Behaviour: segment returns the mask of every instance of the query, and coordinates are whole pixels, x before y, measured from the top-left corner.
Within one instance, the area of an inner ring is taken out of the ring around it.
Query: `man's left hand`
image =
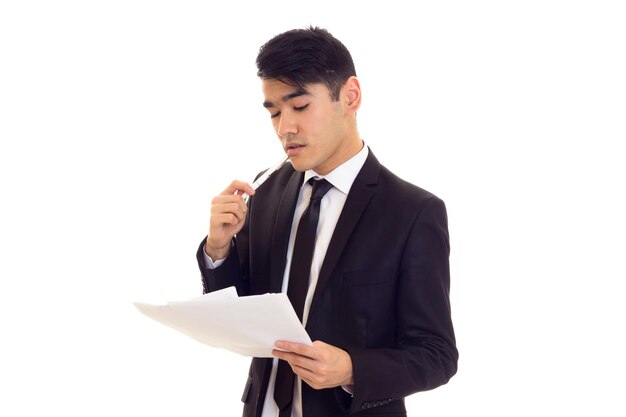
[[[278,341],[275,346],[278,347],[271,352],[278,358],[287,361],[291,366],[293,372],[314,389],[318,389],[331,388],[339,386],[346,386],[354,384],[352,364],[351,358],[346,351],[320,341],[316,341],[310,346],[298,343],[294,343],[285,341]]]

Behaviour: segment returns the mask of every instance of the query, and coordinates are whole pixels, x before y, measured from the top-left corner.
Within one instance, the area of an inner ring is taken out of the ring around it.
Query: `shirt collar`
[[[306,170],[304,176],[304,184],[306,184],[309,179],[315,177],[324,178],[343,193],[347,195],[356,177],[366,161],[368,154],[368,147],[363,143],[362,149],[350,159],[342,164],[326,175],[324,176],[318,174],[313,170]]]

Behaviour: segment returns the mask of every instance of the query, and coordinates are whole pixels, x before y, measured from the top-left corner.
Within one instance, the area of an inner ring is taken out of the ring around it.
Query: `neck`
[[[326,175],[342,164],[349,160],[357,154],[363,149],[364,143],[357,132],[352,136],[346,139],[346,141],[342,147],[338,149],[332,160],[323,167],[317,167],[316,172],[321,175]]]

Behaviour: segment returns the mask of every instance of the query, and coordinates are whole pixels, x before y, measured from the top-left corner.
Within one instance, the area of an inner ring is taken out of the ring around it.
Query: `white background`
[[[249,359],[202,345],[138,314],[132,301],[159,302],[192,298],[202,291],[194,253],[207,228],[210,199],[235,178],[248,180],[281,156],[263,101],[254,61],[260,44],[284,30],[314,24],[327,28],[351,49],[363,90],[359,130],[380,161],[400,176],[437,194],[447,202],[450,223],[453,315],[460,353],[459,373],[444,387],[406,399],[410,416],[550,416],[565,415],[624,416],[626,411],[623,399],[626,344],[624,340],[625,220],[623,143],[626,138],[626,15],[619,1],[444,1],[415,3],[390,1],[367,5],[360,1],[270,2],[126,1],[3,1],[0,6],[0,415],[129,416],[237,416]]]

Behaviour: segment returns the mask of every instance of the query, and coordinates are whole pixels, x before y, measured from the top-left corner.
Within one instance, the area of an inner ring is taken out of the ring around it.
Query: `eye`
[[[302,111],[306,109],[307,108],[309,104],[305,104],[307,105],[296,107],[294,107],[294,110],[298,111]]]
[[[271,117],[272,119],[278,117],[280,114],[280,112],[276,112],[275,114],[271,114]]]

